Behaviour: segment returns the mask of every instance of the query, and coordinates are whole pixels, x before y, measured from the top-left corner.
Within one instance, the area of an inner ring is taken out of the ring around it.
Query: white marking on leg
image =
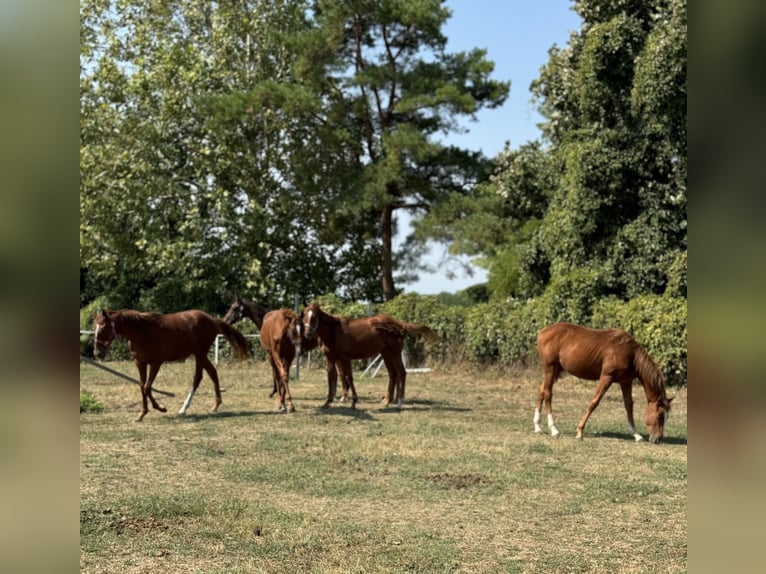
[[[559,436],[560,432],[559,431],[556,427],[554,423],[554,421],[552,413],[547,414],[547,421],[548,425],[551,435],[555,437]]]
[[[539,408],[536,408],[534,414],[533,420],[534,426],[534,432],[537,433],[542,433],[542,430],[540,425],[541,415]]]
[[[194,389],[191,389],[179,412],[179,414],[185,414],[189,407],[192,401],[195,391]]]
[[[636,442],[639,442],[643,440],[643,436],[636,432],[635,426],[628,424],[628,431],[634,438]]]

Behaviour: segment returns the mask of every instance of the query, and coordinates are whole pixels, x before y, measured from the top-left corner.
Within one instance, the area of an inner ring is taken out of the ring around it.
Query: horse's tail
[[[234,327],[222,319],[215,318],[215,322],[219,332],[224,336],[233,348],[238,359],[243,360],[247,360],[249,357],[249,349],[247,341],[243,334]]]
[[[634,366],[639,378],[647,390],[651,390],[658,398],[666,398],[664,381],[665,382],[663,373],[643,347],[639,345],[634,354]]]
[[[435,342],[440,339],[439,335],[432,329],[424,324],[410,323],[403,322],[406,330],[408,333],[412,333],[418,336],[422,336],[426,341],[431,342]]]
[[[408,333],[414,334],[418,336],[422,336],[430,341],[435,341],[439,339],[438,334],[426,325],[414,323],[409,323],[395,318],[382,315],[371,319],[373,326],[377,329],[386,331],[400,337],[404,337]]]

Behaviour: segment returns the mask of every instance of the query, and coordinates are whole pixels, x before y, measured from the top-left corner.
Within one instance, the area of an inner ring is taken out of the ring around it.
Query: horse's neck
[[[125,312],[117,315],[114,319],[116,333],[130,340],[137,333],[145,329],[146,325],[152,323],[148,319],[135,312]]]
[[[245,306],[246,312],[247,310],[246,316],[252,320],[256,325],[259,329],[262,328],[264,316],[268,311],[264,308],[255,305],[251,303]]]
[[[321,338],[325,339],[329,338],[329,336],[340,324],[340,320],[336,317],[329,314],[320,309],[316,311],[317,315],[317,332]]]

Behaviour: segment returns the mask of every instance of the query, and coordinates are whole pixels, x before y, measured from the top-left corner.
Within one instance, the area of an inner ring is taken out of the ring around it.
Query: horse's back
[[[271,349],[277,341],[281,340],[285,335],[292,321],[297,321],[297,316],[291,311],[287,309],[277,309],[268,312],[264,315],[262,325],[260,331],[260,339],[262,347],[267,350]]]
[[[538,352],[544,368],[554,367],[583,379],[596,380],[607,370],[621,377],[632,377],[633,356],[638,345],[628,333],[619,329],[597,329],[564,322],[551,324],[541,330],[537,340]]]

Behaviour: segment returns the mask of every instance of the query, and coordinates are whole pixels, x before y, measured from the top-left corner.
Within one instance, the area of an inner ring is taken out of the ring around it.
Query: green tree
[[[397,295],[394,273],[405,260],[397,258],[392,249],[397,210],[409,210],[417,216],[426,213],[452,192],[464,191],[486,176],[487,162],[480,154],[442,144],[438,135],[458,129],[457,118],[474,115],[480,108],[500,106],[508,95],[509,83],[490,79],[494,66],[483,50],[448,54],[441,28],[451,14],[443,0],[366,0],[343,2],[318,0],[313,6],[312,29],[296,38],[301,53],[295,69],[296,85],[287,99],[313,97],[310,107],[316,118],[317,149],[307,148],[297,164],[304,166],[303,191],[323,200],[325,233],[334,237],[353,221],[362,218],[364,231],[352,238],[359,242],[355,247],[379,254],[380,293],[386,301]],[[336,160],[329,171],[332,182],[320,190],[308,181],[329,158]],[[319,149],[323,157],[312,162]]]
[[[473,190],[476,201],[457,203],[431,228],[444,237],[454,234],[453,249],[475,256],[489,269],[489,286],[494,296],[538,297],[550,285],[575,284],[590,291],[588,300],[611,294],[627,300],[641,294],[685,293],[687,235],[686,218],[686,0],[580,0],[573,6],[583,19],[580,31],[572,34],[566,48],[552,47],[548,61],[531,87],[544,120],[541,126],[544,145],[532,142],[515,151],[505,150],[496,160],[496,174],[488,184]]]
[[[561,166],[561,175],[539,230],[532,242],[548,266],[550,276],[561,276],[584,267],[602,271],[596,281],[606,293],[629,299],[644,293],[662,294],[669,284],[668,270],[678,261],[685,262],[686,234],[686,0],[622,1],[589,0],[577,2],[575,8],[583,19],[582,31],[572,36],[566,50],[551,50],[551,58],[532,88],[542,103],[544,136],[552,143],[551,152]],[[526,286],[531,294],[541,291],[545,283],[531,272]],[[531,271],[531,262],[540,265],[539,256],[526,258],[521,264]]]
[[[265,81],[286,81],[296,56],[280,37],[305,27],[305,3],[298,1],[277,3],[261,0],[228,3],[134,0],[84,0],[81,4],[81,150],[80,237],[81,283],[88,299],[103,291],[112,294],[115,304],[167,310],[198,305],[214,311],[237,290],[278,303],[291,301],[294,291],[309,290],[323,291],[335,285],[333,250],[322,246],[312,232],[301,232],[296,222],[301,197],[284,169],[297,142],[288,117],[277,115],[254,87]],[[220,101],[233,93],[240,94],[236,100]]]
[[[296,291],[307,296],[336,291],[350,298],[392,298],[396,292],[394,272],[407,272],[417,259],[417,247],[398,259],[392,250],[396,211],[404,208],[424,214],[448,192],[462,190],[483,177],[488,162],[479,154],[443,145],[436,138],[457,128],[456,118],[505,101],[509,84],[489,79],[493,68],[482,50],[448,55],[441,27],[451,13],[439,0],[334,2],[246,0],[242,2],[205,3],[176,0],[83,0],[81,7],[81,185],[80,216],[81,297],[88,301],[101,292],[112,293],[116,303],[163,309],[200,305],[213,310],[235,290],[282,303]]]

